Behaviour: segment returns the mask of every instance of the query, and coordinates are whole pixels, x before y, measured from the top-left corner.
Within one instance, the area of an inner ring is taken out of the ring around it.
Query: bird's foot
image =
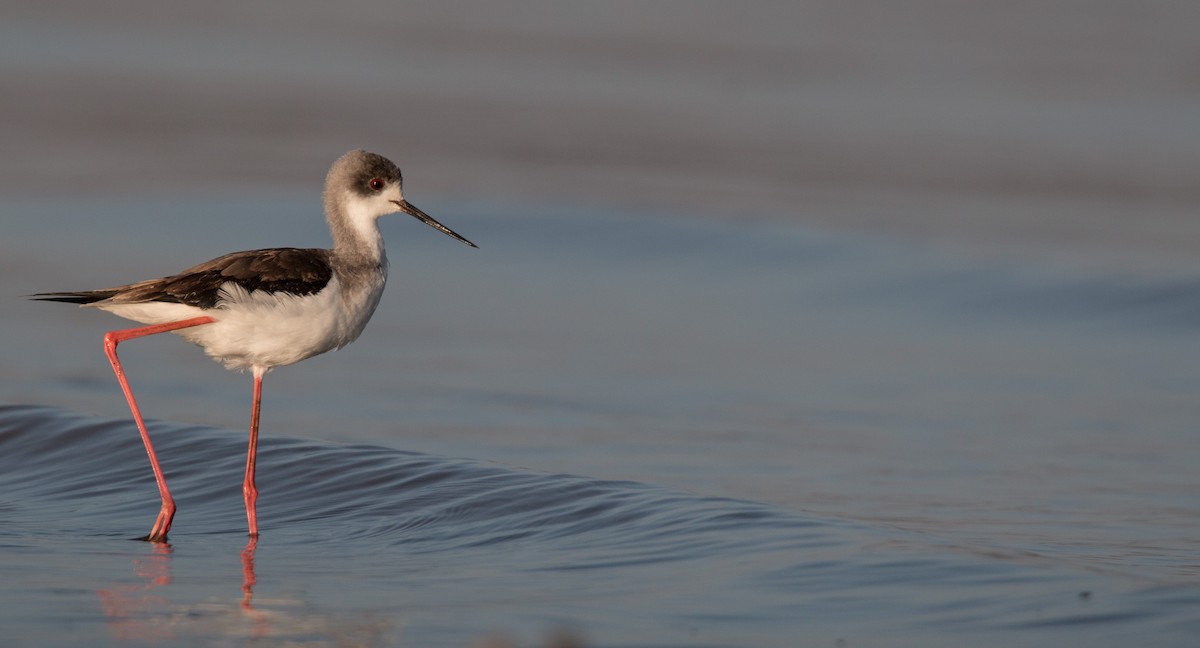
[[[153,527],[148,535],[140,539],[145,541],[157,543],[163,543],[167,542],[167,535],[172,523],[175,510],[174,502],[169,500],[163,502],[163,507],[160,512]]]

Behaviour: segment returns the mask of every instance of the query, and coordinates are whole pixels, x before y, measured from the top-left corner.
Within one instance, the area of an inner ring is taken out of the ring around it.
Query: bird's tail
[[[36,300],[81,304],[89,304],[107,299],[115,295],[117,291],[113,290],[97,290],[95,291],[65,292],[59,292],[39,293],[27,296],[30,298]]]

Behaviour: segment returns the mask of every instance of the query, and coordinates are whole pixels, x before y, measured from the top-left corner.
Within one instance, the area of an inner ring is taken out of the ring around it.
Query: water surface
[[[21,293],[119,283],[218,254],[235,230],[247,246],[322,244],[325,234],[312,201],[229,197],[170,208],[207,226],[182,239],[156,202],[97,202],[60,211],[26,203],[18,230],[30,249],[55,249],[68,264],[12,248],[2,288],[14,297],[2,332],[24,342],[0,350],[10,404],[3,412],[3,482],[10,627],[54,644],[97,633],[117,644],[152,631],[162,641],[269,636],[284,641],[465,645],[482,637],[510,636],[528,644],[564,628],[597,645],[826,645],[843,638],[849,645],[1042,645],[1068,639],[1102,645],[1175,645],[1197,631],[1197,374],[1195,282],[1178,276],[1110,275],[974,259],[924,246],[790,228],[571,210],[512,210],[462,203],[422,205],[481,244],[479,251],[453,246],[407,218],[387,221],[393,276],[383,303],[363,338],[347,349],[269,374],[266,382],[260,511],[263,537],[248,560],[239,491],[250,382],[173,339],[138,340],[121,348],[180,505],[170,550],[128,541],[146,531],[156,509],[152,477],[99,344],[101,332],[120,322],[101,312],[17,299]]]

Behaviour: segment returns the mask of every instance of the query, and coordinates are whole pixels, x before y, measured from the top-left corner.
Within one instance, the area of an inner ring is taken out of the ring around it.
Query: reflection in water
[[[254,558],[257,547],[257,543],[258,539],[257,535],[251,535],[249,540],[246,546],[241,553],[243,573],[243,581],[242,588],[243,596],[241,605],[244,610],[252,610],[253,587],[257,581],[254,570]]]
[[[242,594],[241,607],[248,620],[253,620],[250,636],[257,638],[269,636],[271,632],[269,615],[256,611],[253,605],[253,587],[258,582],[255,574],[254,561],[258,539],[258,535],[251,535],[246,546],[241,552],[242,570]]]
[[[257,538],[251,538],[240,553],[241,571],[241,596],[237,603],[214,601],[197,604],[171,604],[172,580],[172,545],[165,543],[150,543],[151,555],[133,560],[135,583],[117,585],[97,591],[113,638],[119,641],[154,643],[180,639],[211,641],[232,639],[303,638],[308,643],[341,642],[349,638],[351,644],[360,646],[393,645],[392,623],[369,616],[345,618],[315,612],[302,601],[272,598],[266,606],[255,606],[253,590],[258,581],[255,569]]]
[[[120,585],[97,591],[113,636],[119,640],[160,641],[174,637],[169,628],[152,620],[159,618],[168,607],[167,599],[153,591],[171,583],[170,564],[172,549],[168,543],[150,543],[153,553],[145,559],[134,559],[134,574],[141,580],[131,584]]]

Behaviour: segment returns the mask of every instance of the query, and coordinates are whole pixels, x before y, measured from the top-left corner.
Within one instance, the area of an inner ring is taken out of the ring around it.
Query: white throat
[[[384,241],[377,222],[379,217],[396,210],[393,204],[379,198],[371,199],[360,197],[347,190],[343,196],[342,207],[343,225],[353,240],[352,251],[380,260],[385,259]]]

